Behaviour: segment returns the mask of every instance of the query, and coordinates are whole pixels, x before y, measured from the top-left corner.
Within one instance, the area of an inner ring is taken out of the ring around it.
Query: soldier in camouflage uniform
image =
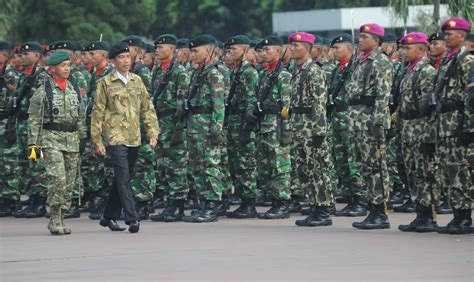
[[[195,189],[205,198],[202,206],[190,216],[184,216],[182,221],[195,223],[217,221],[219,212],[222,205],[222,195],[225,188],[223,184],[226,176],[221,170],[221,149],[223,142],[223,126],[225,111],[224,98],[226,94],[225,78],[218,65],[218,58],[213,57],[215,38],[210,35],[201,35],[190,41],[189,46],[193,55],[193,59],[197,66],[191,77],[190,89],[178,111],[186,115],[187,123],[187,142],[193,146],[188,146],[189,160],[189,169],[192,176]]]
[[[143,62],[147,67],[150,71],[152,71],[154,67],[155,54],[155,50],[153,45],[152,44],[144,43],[145,53],[143,58]]]
[[[347,95],[345,86],[348,85],[354,62],[352,56],[353,48],[351,35],[342,33],[333,39],[331,44],[335,52],[335,58],[339,62],[339,66],[334,69],[332,73],[331,85],[329,86],[330,100],[333,104],[329,116],[330,117],[333,140],[332,149],[339,185],[338,185],[341,195],[345,196],[348,200],[348,205],[341,210],[335,212],[335,216],[365,216],[367,212],[365,204],[365,194],[361,186],[361,181],[359,172],[356,167],[351,145],[348,116],[349,116],[347,100]]]
[[[390,125],[390,118],[388,105],[392,80],[392,67],[387,56],[379,49],[385,29],[376,24],[365,24],[360,27],[360,36],[359,43],[361,54],[358,59],[357,64],[352,74],[351,79],[346,88],[348,98],[351,141],[356,162],[362,178],[362,187],[366,188],[366,196],[369,213],[368,217],[361,222],[354,222],[353,227],[360,229],[385,229],[390,227],[386,211],[386,204],[389,182],[385,160],[385,131]]]
[[[472,107],[472,103],[468,103],[468,98],[472,99],[474,84],[474,57],[463,45],[471,29],[471,24],[464,19],[452,18],[443,23],[442,29],[445,34],[445,39],[449,52],[442,62],[436,77],[435,92],[437,103],[437,124],[438,128],[437,149],[437,155],[440,167],[440,182],[449,192],[449,199],[453,208],[454,218],[444,227],[438,229],[439,233],[459,234],[472,232],[472,208],[474,193],[473,173],[472,168],[474,121]]]
[[[315,39],[314,35],[304,32],[297,32],[290,35],[288,40],[291,44],[291,53],[297,64],[297,70],[291,80],[291,93],[289,105],[284,107],[281,114],[284,119],[290,117],[290,123],[292,135],[292,176],[299,179],[299,183],[309,196],[311,213],[304,219],[295,221],[295,225],[312,227],[333,225],[330,216],[330,208],[333,204],[332,185],[328,173],[330,158],[330,145],[327,139],[327,119],[326,115],[327,93],[325,82],[325,74],[322,70],[311,58],[310,52]]]
[[[18,167],[19,148],[17,144],[11,144],[7,139],[6,128],[8,120],[7,106],[10,99],[14,97],[16,93],[16,89],[20,73],[15,66],[9,66],[13,53],[11,43],[4,41],[0,41],[0,69],[0,158],[0,217],[11,216],[19,203],[20,197],[19,183],[20,179],[16,178]]]
[[[291,74],[285,70],[281,60],[283,42],[280,37],[270,36],[262,40],[261,44],[263,52],[261,57],[267,65],[263,71],[259,81],[259,89],[256,96],[250,99],[250,106],[247,111],[246,118],[248,123],[255,124],[257,128],[256,145],[257,143],[257,153],[256,157],[260,162],[257,168],[258,183],[261,189],[269,194],[272,199],[272,207],[264,213],[259,213],[257,216],[262,219],[280,219],[289,217],[289,201],[291,197],[290,184],[291,163],[290,152],[291,138],[288,136],[289,130],[288,120],[284,119],[281,114],[282,107],[288,106],[291,92]]]
[[[89,216],[90,219],[100,219],[107,192],[105,188],[108,181],[107,179],[111,176],[111,168],[110,163],[106,166],[103,158],[99,158],[94,152],[93,144],[88,139],[81,161],[81,170],[83,178],[84,190],[89,194],[84,197],[90,199],[90,211],[92,212]],[[88,44],[87,49],[89,53],[91,62],[94,68],[90,82],[87,98],[86,122],[89,129],[92,110],[92,106],[96,95],[97,85],[103,78],[114,70],[114,66],[108,63],[107,57],[111,46],[109,42],[105,41],[96,41]]]
[[[177,61],[189,71],[191,67],[190,59],[189,40],[190,39],[184,38],[180,38],[177,42],[177,52],[176,57]]]
[[[423,100],[429,99],[433,88],[434,67],[425,59],[427,48],[429,44],[427,35],[420,32],[412,32],[403,37],[401,41],[404,50],[403,55],[407,65],[406,70],[402,76],[399,88],[399,121],[402,127],[401,135],[402,153],[405,163],[406,172],[408,177],[408,186],[412,200],[416,205],[417,218],[407,225],[399,225],[400,231],[419,232],[434,232],[436,227],[435,207],[439,200],[439,194],[434,176],[433,170],[429,170],[430,159],[433,160],[433,154],[429,155],[424,144],[434,139],[434,131],[433,122],[426,117],[421,117],[419,106]]]
[[[166,206],[162,213],[149,217],[153,221],[159,221],[170,222],[181,221],[184,214],[184,204],[189,192],[189,187],[187,181],[187,145],[185,119],[177,117],[176,110],[187,93],[189,84],[189,74],[184,67],[176,59],[174,55],[176,50],[177,38],[171,34],[165,34],[158,37],[155,41],[156,55],[162,64],[155,69],[154,80],[152,86],[153,91],[152,98],[160,123],[161,132],[159,136],[158,143],[155,149],[158,167],[157,168],[159,185],[165,192],[167,200]]]
[[[37,89],[30,100],[28,126],[29,160],[44,159],[48,184],[48,195],[47,202],[50,207],[50,220],[48,227],[52,235],[61,235],[70,234],[71,230],[64,225],[64,215],[69,210],[71,203],[71,196],[73,188],[79,175],[79,139],[87,137],[85,122],[85,112],[80,95],[68,80],[71,64],[68,53],[64,51],[57,51],[49,57],[47,62],[53,76],[46,79],[41,87]]]
[[[256,94],[256,88],[258,81],[258,74],[250,60],[250,39],[246,36],[240,34],[229,39],[226,43],[229,49],[227,56],[233,66],[231,77],[231,85],[226,107],[226,122],[228,133],[228,144],[229,168],[231,173],[234,177],[234,184],[241,200],[241,206],[234,211],[226,215],[231,218],[252,218],[256,217],[257,213],[255,206],[257,194],[256,180],[257,176],[257,167],[255,155],[256,152],[254,127],[248,126],[245,122],[245,114],[249,106],[249,102]]]
[[[22,179],[25,184],[25,192],[30,198],[29,204],[26,208],[14,213],[14,217],[24,217],[31,218],[44,216],[46,212],[46,203],[47,181],[44,176],[45,174],[44,161],[40,160],[33,163],[29,163],[27,158],[28,154],[28,113],[29,101],[34,92],[39,88],[45,79],[49,76],[45,69],[39,66],[43,50],[40,44],[36,42],[27,42],[20,47],[20,51],[25,69],[24,74],[20,77],[19,82],[17,87],[18,91],[15,98],[11,100],[11,105],[15,107],[14,113],[10,118],[16,122],[15,127],[18,146],[20,150],[19,159],[19,166],[17,178]]]

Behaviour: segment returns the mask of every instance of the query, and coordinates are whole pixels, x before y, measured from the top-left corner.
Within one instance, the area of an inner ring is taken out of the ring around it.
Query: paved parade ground
[[[1,239],[0,244],[1,261],[0,266],[0,281],[163,281],[186,280],[221,281],[241,280],[324,281],[330,280],[417,281],[474,281],[474,235],[449,235],[405,233],[398,231],[397,225],[410,222],[414,214],[389,214],[392,229],[380,231],[362,231],[351,228],[352,218],[333,218],[333,227],[305,228],[295,226],[293,221],[303,217],[295,215],[286,220],[260,220],[256,219],[238,220],[221,217],[218,222],[206,224],[142,222],[140,233],[114,232],[99,226],[98,221],[89,220],[84,213],[81,218],[66,221],[74,233],[68,236],[55,237],[50,235],[46,227],[48,219],[24,219],[0,218]],[[439,216],[439,223],[443,225],[450,221],[451,215]]]

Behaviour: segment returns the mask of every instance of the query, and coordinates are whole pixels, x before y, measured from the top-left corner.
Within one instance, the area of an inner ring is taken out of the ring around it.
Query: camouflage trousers
[[[368,131],[351,131],[352,153],[353,151],[356,167],[360,173],[362,182],[361,187],[366,188],[364,195],[368,202],[376,205],[384,203],[387,199],[389,190],[389,177],[387,170],[385,151],[385,135],[381,141],[378,141],[370,135]]]
[[[82,186],[84,192],[93,193],[105,193],[104,183],[105,181],[105,174],[104,159],[98,157],[95,153],[95,149],[93,144],[89,141],[88,141],[84,152],[81,157],[81,164]]]
[[[402,155],[401,143],[401,126],[399,122],[392,130],[395,135],[388,139],[386,159],[389,177],[390,177],[390,190],[391,192],[393,187],[397,187],[408,186],[408,182],[407,177],[405,170],[404,163],[404,159]]]
[[[148,144],[144,144],[139,147],[138,152],[138,158],[134,168],[135,173],[133,177],[130,182],[133,196],[136,201],[148,202],[152,200],[156,186],[156,177],[155,172],[156,162],[156,158],[154,149]]]
[[[233,193],[234,189],[235,190],[233,178],[234,180],[235,176],[236,175],[232,175],[231,172],[229,161],[228,142],[228,129],[224,127],[223,132],[223,143],[221,147],[221,170],[224,175],[225,175],[224,182],[222,183],[223,187],[223,191],[224,195],[227,194]]]
[[[274,199],[281,200],[289,200],[291,196],[290,186],[291,170],[290,146],[281,147],[276,131],[271,131],[273,132],[257,133],[256,142],[257,149],[256,158],[259,162],[257,166],[257,177],[260,188]]]
[[[292,164],[292,168],[299,183],[309,197],[309,200],[312,205],[323,206],[331,206],[333,203],[333,196],[332,192],[333,188],[329,174],[331,160],[330,147],[327,140],[322,144],[321,148],[314,148],[311,143],[311,140],[302,140],[301,142],[295,141],[291,153],[293,161]]]
[[[452,207],[456,209],[471,209],[472,207],[474,196],[474,186],[472,172],[472,163],[469,162],[469,156],[473,156],[473,146],[459,146],[457,137],[442,137],[438,139],[438,151],[437,157],[439,162],[440,172],[440,177],[441,185],[446,188],[449,193],[449,199]]]
[[[183,137],[183,143],[171,146],[170,145],[168,140],[160,140],[155,150],[158,166],[157,170],[160,176],[159,180],[168,198],[178,200],[187,199],[189,191],[187,172],[187,166],[188,162],[187,153],[187,144],[185,138]]]
[[[234,186],[240,197],[244,199],[256,199],[257,195],[257,163],[255,155],[256,151],[255,140],[255,132],[250,132],[250,138],[249,143],[245,144],[241,142],[241,123],[229,124],[228,129],[228,146],[229,168],[234,180]]]
[[[79,152],[65,152],[53,149],[47,149],[44,153],[44,160],[46,168],[46,174],[48,181],[47,203],[51,206],[61,206],[61,209],[66,210],[70,208],[72,194],[72,190],[78,176],[78,169],[80,162]]]
[[[335,112],[331,120],[332,128],[333,142],[332,147],[333,157],[337,174],[339,181],[339,186],[344,188],[343,194],[360,197],[364,196],[364,192],[361,187],[361,178],[358,170],[356,167],[352,150],[350,135],[347,124],[344,120],[346,112]]]
[[[414,129],[416,129],[416,123],[412,121],[404,121],[404,127],[401,136],[402,153],[404,160],[404,166],[406,170],[408,188],[413,201],[427,207],[433,205],[438,206],[440,195],[439,187],[436,182],[435,173],[436,175],[436,166],[434,158],[434,144],[429,144],[423,143],[421,138],[414,138]],[[429,152],[428,147],[432,147],[433,149],[431,153]]]
[[[225,175],[221,170],[222,166],[221,161],[221,145],[211,145],[209,136],[207,134],[197,133],[188,133],[187,135],[189,159],[189,169],[193,179],[194,188],[197,190],[199,195],[210,201],[222,201],[222,195],[226,186],[223,185],[225,181]]]
[[[18,173],[19,168],[18,165],[18,159],[20,151],[17,143],[12,146],[8,145],[5,136],[5,123],[0,120],[0,198],[15,200],[18,200],[20,197],[20,192],[19,188],[20,180],[19,178],[15,177]]]

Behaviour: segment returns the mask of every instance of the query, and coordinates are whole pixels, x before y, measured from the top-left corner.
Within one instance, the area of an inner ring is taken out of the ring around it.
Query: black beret
[[[352,37],[351,35],[346,33],[343,33],[339,35],[332,39],[331,44],[331,48],[334,44],[339,43],[352,43]]]
[[[128,44],[128,46],[136,46],[142,48],[143,46],[143,42],[141,38],[139,36],[135,35],[131,35],[126,37],[121,41]]]
[[[314,45],[323,45],[324,43],[324,37],[323,37],[319,35],[315,35],[315,40]]]
[[[10,51],[8,52],[12,51],[12,46],[9,42],[5,41],[0,41],[0,51]]]
[[[41,46],[38,42],[26,42],[20,46],[20,52],[33,52],[42,53],[43,51],[42,47]]]
[[[122,53],[129,52],[130,52],[129,45],[125,42],[122,41],[114,45],[110,48],[109,55],[108,54],[109,59],[113,59],[118,55]]]
[[[214,37],[214,36],[207,34],[203,35],[201,35],[194,38],[189,42],[189,47],[190,49],[195,48],[201,46],[213,44],[217,41]]]
[[[155,45],[162,44],[166,44],[177,45],[177,42],[178,40],[176,36],[172,34],[163,34],[156,38],[154,42]]]
[[[73,45],[72,49],[73,47],[73,51],[82,51],[84,47],[83,46],[82,44],[77,41],[71,41],[72,46]]]
[[[62,40],[58,41],[52,42],[50,46],[54,48],[51,49],[49,50],[65,49],[73,51],[75,51],[76,47],[75,47],[73,42],[66,40]]]
[[[290,34],[285,33],[278,36],[283,40],[283,45],[290,44],[288,39],[290,35]]]
[[[437,32],[432,34],[429,36],[429,40],[430,44],[431,42],[436,40],[440,40],[444,41],[444,33],[442,32]]]
[[[153,45],[151,44],[145,43],[145,53],[155,53],[155,50]]]
[[[251,41],[250,40],[247,36],[243,35],[236,35],[227,40],[225,44],[229,47],[230,46],[240,44],[245,44],[249,45]]]
[[[178,49],[185,48],[189,48],[189,39],[185,38],[181,38],[177,40],[177,47]]]
[[[214,44],[215,46],[221,49],[225,48],[225,46],[223,42],[219,40],[216,39],[215,43]]]
[[[109,42],[105,41],[96,41],[89,43],[87,46],[87,51],[93,51],[97,50],[110,51],[111,45]]]
[[[250,48],[254,48],[255,50],[255,48],[260,41],[261,40],[251,40],[249,44],[250,46]]]
[[[383,37],[383,41],[386,43],[396,43],[397,39],[397,36],[393,33],[385,33],[385,35]]]
[[[261,41],[262,47],[265,46],[281,46],[284,44],[282,38],[278,36],[268,36]]]
[[[474,33],[470,33],[466,40],[472,42],[474,42]]]

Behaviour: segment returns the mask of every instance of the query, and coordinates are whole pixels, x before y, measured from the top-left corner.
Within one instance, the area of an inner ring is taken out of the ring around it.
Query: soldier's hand
[[[153,148],[155,148],[157,144],[157,139],[155,138],[150,138],[149,145]]]
[[[106,151],[105,147],[101,146],[97,146],[96,149],[96,154],[101,157],[105,156],[106,155]]]

